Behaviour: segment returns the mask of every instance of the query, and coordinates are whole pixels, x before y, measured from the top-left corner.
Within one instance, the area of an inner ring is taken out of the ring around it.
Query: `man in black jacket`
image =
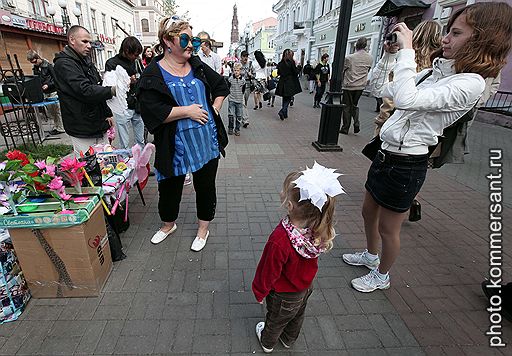
[[[53,65],[39,55],[36,51],[31,49],[27,53],[27,59],[33,66],[33,74],[40,77],[42,85],[42,90],[46,99],[51,98],[57,98],[54,80],[54,74]],[[55,101],[55,104],[45,106],[47,116],[53,119],[54,123],[54,128],[48,133],[51,135],[56,135],[64,133],[60,108],[58,101]]]
[[[89,56],[91,48],[91,36],[88,30],[81,26],[74,25],[67,31],[68,44],[63,51],[57,53],[54,60],[55,80],[60,101],[63,122],[66,133],[71,137],[74,150],[77,155],[88,150],[89,146],[108,143],[106,132],[113,123],[112,114],[105,101],[115,96],[116,87],[101,87],[101,78]]]
[[[125,38],[122,42],[120,48],[119,53],[105,62],[105,72],[114,71],[118,65],[125,69],[131,81],[130,85],[130,89],[127,95],[127,100],[128,108],[123,114],[115,113],[114,114],[119,141],[119,148],[125,149],[129,149],[129,130],[130,122],[133,127],[135,142],[142,147],[144,146],[144,124],[141,117],[135,94],[136,83],[143,70],[137,71],[136,65],[138,58],[142,52],[143,48],[137,37],[130,36]]]

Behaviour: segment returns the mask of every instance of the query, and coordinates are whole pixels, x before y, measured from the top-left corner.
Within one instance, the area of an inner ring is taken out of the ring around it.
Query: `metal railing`
[[[490,98],[487,101],[480,109],[481,110],[502,114],[509,116],[512,116],[512,92],[498,91]]]

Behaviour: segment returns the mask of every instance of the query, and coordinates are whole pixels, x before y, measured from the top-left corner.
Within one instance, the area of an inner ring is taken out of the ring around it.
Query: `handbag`
[[[377,135],[371,140],[365,146],[362,150],[363,155],[364,155],[372,161],[374,160],[377,154],[378,150],[382,149],[381,148],[382,142],[379,135]]]

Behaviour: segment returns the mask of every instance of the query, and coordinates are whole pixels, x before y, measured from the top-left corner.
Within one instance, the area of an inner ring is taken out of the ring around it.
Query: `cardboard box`
[[[9,229],[13,244],[33,298],[77,297],[98,296],[108,277],[112,267],[112,263],[102,206],[98,203],[87,221],[79,225],[63,228],[39,229],[43,236],[58,258],[53,262],[32,229],[24,228]],[[63,263],[59,264],[58,257]],[[59,278],[63,276],[70,278]],[[61,272],[59,276],[58,268]]]

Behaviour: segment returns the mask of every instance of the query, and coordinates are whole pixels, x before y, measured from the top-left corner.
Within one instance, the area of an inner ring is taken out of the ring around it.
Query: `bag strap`
[[[433,70],[432,69],[428,71],[416,84],[417,87],[420,84],[433,74]]]

